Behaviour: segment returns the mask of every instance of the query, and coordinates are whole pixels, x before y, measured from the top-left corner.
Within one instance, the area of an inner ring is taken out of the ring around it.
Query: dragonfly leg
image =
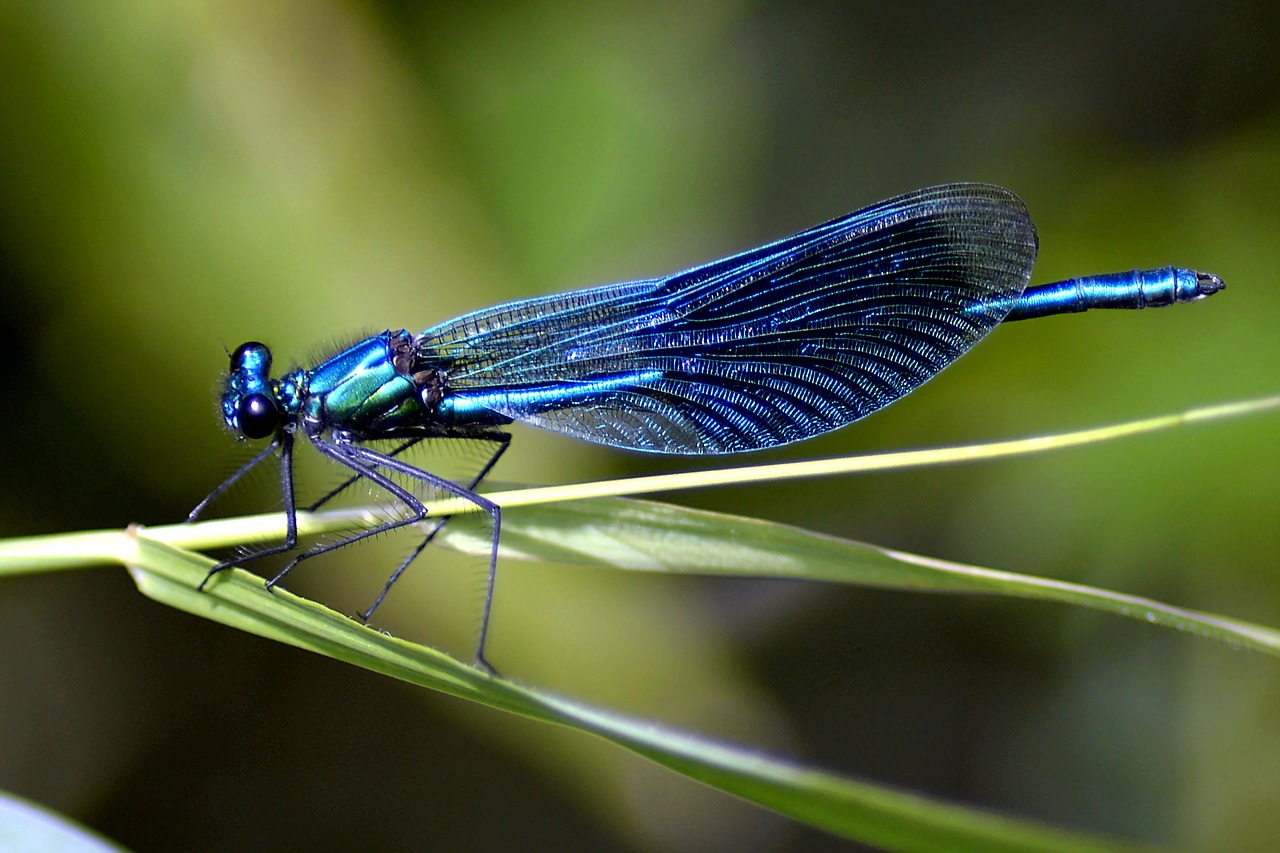
[[[337,446],[318,441],[317,445],[324,453],[354,469],[351,459],[362,466],[360,473],[384,488],[408,506],[412,515],[405,519],[389,522],[336,543],[332,543],[302,555],[286,568],[286,572],[300,559],[340,547],[363,538],[419,521],[426,516],[426,508],[419,500],[376,469],[384,469],[421,482],[429,486],[470,502],[489,514],[493,521],[493,533],[485,604],[476,656],[477,665],[495,676],[497,671],[484,656],[495,584],[498,547],[501,525],[501,510],[499,506],[473,490],[387,455],[358,445]],[[502,447],[481,471],[480,478],[487,474],[510,441],[510,436],[504,433],[489,433],[491,437],[501,441]]]
[[[422,541],[408,556],[390,577],[372,605],[360,615],[361,621],[368,622],[382,603],[392,587],[410,565],[430,544],[448,523],[451,517],[446,517],[437,521]],[[487,476],[510,445],[511,437],[509,433],[497,432],[474,437],[480,440],[494,441],[498,444],[496,450],[482,468],[465,488],[469,491],[474,491]],[[485,601],[491,601],[493,594],[493,584],[490,580]]]
[[[307,508],[307,512],[314,512],[326,503],[336,497],[363,477],[361,474],[354,474],[311,505]],[[394,458],[415,446],[422,441],[424,437],[416,437],[408,441],[391,451],[388,455]]]
[[[227,492],[242,477],[271,455],[281,443],[281,439],[277,438],[242,466],[201,501],[189,514],[187,521],[189,523],[197,521],[210,504]]]
[[[489,511],[494,520],[495,529],[486,589],[485,601],[477,653],[477,662],[493,674],[498,674],[483,656],[495,588],[500,518],[500,507],[497,512]],[[359,616],[366,623],[382,603],[393,586],[417,557],[428,547],[449,521],[450,516],[439,520],[390,577],[371,606]],[[496,432],[474,437],[478,439],[496,442],[498,446],[487,462],[464,489],[455,492],[458,496],[470,499],[471,494],[488,475],[510,445],[511,435],[504,432]],[[487,509],[481,502],[476,504]]]
[[[409,467],[411,476],[429,481],[440,478],[397,461],[388,455],[352,444],[334,442],[319,436],[312,436],[313,444],[326,456],[356,472],[356,478],[364,478],[388,492],[408,509],[408,515],[402,518],[390,520],[337,541],[314,547],[296,556],[265,584],[268,589],[276,587],[301,561],[419,521],[426,517],[426,506],[417,497],[377,469],[381,467],[391,467],[394,471]]]
[[[298,540],[297,521],[297,512],[293,476],[293,458],[294,438],[291,432],[285,431],[280,436],[282,489],[286,517],[287,529],[285,541],[280,545],[253,552],[219,564],[211,568],[197,589],[202,592],[214,575],[257,559],[290,551],[296,548]],[[255,465],[265,457],[265,451],[251,461],[250,466]],[[241,476],[248,467],[236,473],[235,478]]]

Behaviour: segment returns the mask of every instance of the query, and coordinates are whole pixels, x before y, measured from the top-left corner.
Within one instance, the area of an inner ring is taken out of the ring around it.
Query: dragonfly
[[[1198,301],[1225,288],[1218,275],[1173,267],[1088,276],[1028,287],[1038,248],[1037,232],[1023,202],[1010,190],[982,183],[953,183],[900,195],[772,243],[673,274],[515,301],[469,313],[418,333],[392,329],[369,337],[312,366],[272,376],[273,354],[267,345],[252,340],[233,350],[220,404],[225,425],[239,440],[270,441],[191,512],[192,521],[246,473],[278,455],[287,532],[284,541],[213,566],[202,585],[223,571],[298,548],[297,502],[293,471],[297,436],[348,472],[348,480],[310,507],[312,511],[359,480],[385,492],[400,510],[370,528],[300,551],[265,584],[272,590],[303,560],[427,519],[424,490],[456,496],[486,512],[492,521],[491,553],[475,663],[494,674],[485,654],[497,575],[502,508],[476,490],[512,442],[506,427],[517,421],[612,447],[666,454],[725,454],[774,448],[841,428],[900,399],[943,370],[1001,323],[1100,308],[1135,309]],[[402,454],[420,442],[441,438],[471,440],[485,448],[487,460],[473,478],[458,483],[405,461]],[[367,622],[398,579],[449,520],[437,519],[360,618]]]

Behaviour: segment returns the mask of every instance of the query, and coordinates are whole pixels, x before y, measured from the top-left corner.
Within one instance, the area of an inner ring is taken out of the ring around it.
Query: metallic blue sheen
[[[1028,289],[1013,305],[1007,320],[1027,319],[1061,313],[1081,312],[1092,308],[1137,309],[1148,307],[1161,307],[1181,302],[1197,301],[1219,291],[1225,286],[1221,279],[1212,274],[1172,267],[1150,270],[1138,270],[1078,278]]]
[[[1026,286],[1037,250],[1036,232],[1021,201],[1006,189],[980,184],[957,184],[926,189],[893,199],[762,247],[666,277],[618,284],[510,303],[468,314],[423,332],[414,342],[418,357],[448,374],[443,408],[459,423],[502,416],[600,443],[646,451],[700,454],[755,450],[806,438],[846,425],[905,395],[959,357],[999,323]]]
[[[902,195],[770,244],[665,277],[627,282],[512,302],[461,316],[417,335],[391,330],[356,343],[315,367],[270,380],[270,350],[258,343],[240,348],[223,400],[225,420],[235,430],[245,396],[267,393],[284,419],[302,418],[309,430],[334,429],[356,439],[446,435],[458,430],[481,431],[517,420],[598,443],[656,453],[707,454],[757,450],[811,437],[854,422],[911,392],[963,354],[1001,321],[1102,308],[1139,308],[1200,299],[1223,287],[1220,278],[1174,267],[1087,277],[1027,289],[1037,250],[1037,235],[1023,203],[1008,190],[985,184],[951,184]]]
[[[272,363],[272,355],[268,347],[258,342],[250,342],[241,346],[231,355],[232,367],[221,401],[225,421],[231,430],[241,432],[239,407],[242,400],[253,395],[277,396],[277,388],[269,376]]]
[[[460,392],[444,397],[437,410],[440,419],[455,424],[481,420],[488,421],[493,412],[518,409],[531,412],[540,409],[553,410],[562,408],[568,403],[584,403],[611,397],[618,391],[642,386],[662,380],[664,372],[655,369],[610,377],[600,377],[580,382],[564,382],[513,389],[496,389],[480,392]]]
[[[298,554],[267,585],[277,584],[300,560],[425,519],[427,511],[418,489],[437,490],[471,501],[493,518],[492,550],[477,659],[483,666],[501,523],[501,509],[475,490],[511,441],[501,427],[517,420],[597,443],[644,451],[683,454],[715,454],[762,449],[808,438],[847,425],[906,395],[956,360],[1001,322],[1097,308],[1143,308],[1199,300],[1223,288],[1217,276],[1172,267],[1082,278],[1027,288],[1038,247],[1036,231],[1022,202],[1008,190],[986,184],[950,184],[899,196],[767,245],[671,275],[516,301],[470,313],[417,334],[389,330],[358,342],[319,364],[271,378],[271,351],[253,341],[234,351],[222,401],[224,421],[240,437],[273,441],[193,510],[192,519],[278,448],[288,531],[284,544],[221,563],[209,575],[264,556],[292,551],[299,542],[292,469],[295,434],[300,433],[321,453],[353,474],[312,509],[360,480],[388,493],[405,511],[372,528]],[[425,438],[469,439],[492,447],[492,455],[469,483],[454,483],[403,461],[399,454]],[[372,614],[397,579],[448,519],[438,521],[390,579],[364,618]],[[388,454],[367,445],[384,438],[401,442]]]

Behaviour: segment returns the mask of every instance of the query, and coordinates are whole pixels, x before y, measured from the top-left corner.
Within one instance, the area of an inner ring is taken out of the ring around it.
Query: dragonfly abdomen
[[[660,381],[666,375],[662,369],[644,369],[635,371],[607,374],[583,379],[517,386],[502,386],[446,392],[437,409],[439,419],[448,424],[492,423],[495,414],[503,418],[496,423],[509,423],[515,419],[573,406],[577,404],[598,402],[628,389],[640,387]]]

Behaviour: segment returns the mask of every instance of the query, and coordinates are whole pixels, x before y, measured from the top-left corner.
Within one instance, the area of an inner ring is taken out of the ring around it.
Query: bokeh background
[[[31,3],[0,3],[0,403],[5,440],[0,533],[18,535],[175,522],[243,457],[217,422],[215,390],[228,346],[262,338],[288,363],[364,330],[418,328],[500,300],[665,273],[764,242],[904,190],[951,180],[995,181],[1021,194],[1041,230],[1036,280],[1173,263],[1221,273],[1230,289],[1207,303],[1156,312],[1093,314],[1010,325],[912,397],[857,426],[750,462],[948,444],[1096,425],[1277,391],[1280,228],[1280,13],[1267,2],[1115,8],[1107,4],[1004,3],[960,14],[954,4],[500,3],[474,7],[396,2]],[[1200,847],[1258,849],[1280,834],[1280,666],[1274,659],[1105,615],[1025,602],[507,564],[501,576],[490,654],[511,678],[854,776],[1069,827]],[[580,736],[444,698],[170,611],[139,596],[118,567],[6,580],[0,587],[0,786],[65,812],[136,850],[306,849],[819,850],[845,846]],[[1280,624],[1275,415],[1011,462],[678,496],[673,499],[958,560],[1104,586],[1272,625]],[[469,656],[480,611],[475,561],[434,553],[392,594],[379,626]],[[497,477],[508,482],[543,483],[689,468],[705,462],[629,455],[522,428]],[[369,602],[406,544],[392,539],[309,567],[290,587],[349,611]],[[278,507],[269,474],[223,512]]]

